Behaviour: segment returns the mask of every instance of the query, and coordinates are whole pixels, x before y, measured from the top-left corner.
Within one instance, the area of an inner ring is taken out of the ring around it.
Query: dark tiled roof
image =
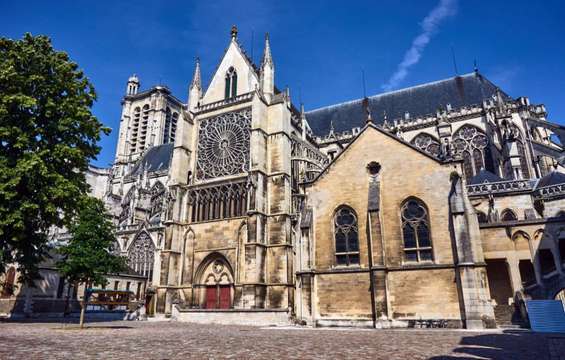
[[[133,176],[141,174],[146,168],[148,172],[153,172],[166,170],[169,168],[172,155],[173,147],[173,143],[169,143],[163,145],[155,146],[147,150],[147,151],[137,162],[130,174]]]
[[[490,183],[494,182],[505,181],[502,178],[487,170],[483,169],[481,169],[479,173],[473,177],[468,181],[468,185],[472,185],[481,184],[486,182]]]
[[[538,183],[536,188],[540,188],[542,187],[560,184],[564,184],[565,182],[565,174],[556,171],[552,171],[552,172],[546,175],[540,179]]]
[[[413,118],[436,113],[439,108],[445,108],[448,103],[454,108],[465,106],[482,104],[483,100],[492,99],[497,87],[479,73],[468,74],[373,96],[368,98],[373,120],[376,124],[381,124],[384,120],[384,112],[389,120],[402,119],[407,111],[412,119]],[[336,132],[342,132],[357,127],[363,127],[365,120],[365,116],[362,105],[362,99],[352,101],[306,112],[307,119],[314,133],[321,136],[329,133],[331,121]],[[501,93],[504,97],[508,97],[505,93]]]

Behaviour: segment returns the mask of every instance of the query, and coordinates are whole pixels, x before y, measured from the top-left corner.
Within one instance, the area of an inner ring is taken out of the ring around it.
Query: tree
[[[105,286],[107,282],[105,274],[118,273],[126,269],[125,258],[114,254],[113,249],[115,242],[114,227],[105,209],[104,204],[101,200],[87,196],[82,199],[81,203],[82,207],[76,218],[70,225],[69,230],[71,238],[67,244],[57,249],[62,258],[56,265],[60,273],[69,283],[85,285],[85,289],[95,285]],[[83,327],[86,304],[86,294],[85,292],[81,306],[80,326]]]
[[[77,212],[79,199],[89,191],[84,174],[91,159],[95,159],[100,150],[97,144],[102,133],[108,134],[110,129],[103,126],[91,112],[91,108],[96,98],[94,87],[66,53],[54,50],[48,37],[25,34],[22,40],[0,39],[0,274],[4,273],[6,264],[19,263],[20,281],[28,283],[39,277],[38,265],[48,253],[48,231],[52,226],[61,227],[66,226]]]

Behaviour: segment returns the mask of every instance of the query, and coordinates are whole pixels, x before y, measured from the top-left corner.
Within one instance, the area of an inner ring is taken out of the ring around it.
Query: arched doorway
[[[233,272],[231,267],[227,260],[221,254],[211,254],[202,263],[198,272],[198,283],[201,290],[200,299],[201,307],[208,309],[228,309],[233,307]]]

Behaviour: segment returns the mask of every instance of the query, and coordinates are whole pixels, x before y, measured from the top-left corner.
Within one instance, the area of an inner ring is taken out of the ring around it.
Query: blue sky
[[[239,27],[239,40],[247,51],[259,63],[263,45],[264,33],[269,31],[276,70],[276,82],[279,87],[289,86],[295,103],[303,100],[306,110],[363,97],[361,68],[365,72],[367,95],[450,77],[455,73],[451,51],[453,46],[459,73],[471,72],[475,58],[480,71],[512,96],[528,96],[533,103],[546,103],[550,120],[565,124],[565,25],[565,3],[555,0],[542,1],[504,0],[476,1],[451,0],[401,1],[194,1],[3,1],[0,10],[0,35],[19,39],[25,32],[50,35],[56,48],[67,52],[77,62],[94,84],[100,97],[93,111],[114,132],[102,140],[103,150],[95,164],[104,167],[113,161],[121,108],[120,103],[129,74],[137,73],[144,88],[161,83],[168,86],[176,96],[185,101],[196,55],[201,58],[204,83],[209,80],[229,40],[229,31],[232,23]]]

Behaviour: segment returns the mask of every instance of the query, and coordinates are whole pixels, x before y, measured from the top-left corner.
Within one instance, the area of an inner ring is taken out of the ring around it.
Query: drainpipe
[[[376,328],[376,320],[375,299],[375,294],[374,277],[372,271],[373,267],[373,263],[372,248],[373,250],[372,241],[372,220],[371,211],[368,211],[367,214],[368,227],[367,232],[368,258],[368,262],[370,282],[371,309],[372,323],[373,328]]]
[[[376,328],[375,284],[374,283],[373,267],[372,224],[372,214],[373,212],[378,216],[380,209],[380,188],[379,173],[381,169],[381,165],[379,163],[372,161],[367,165],[367,169],[369,177],[369,182],[367,198],[367,231],[368,261],[370,281],[371,309],[373,328]],[[368,120],[370,120],[370,112],[369,114]]]

